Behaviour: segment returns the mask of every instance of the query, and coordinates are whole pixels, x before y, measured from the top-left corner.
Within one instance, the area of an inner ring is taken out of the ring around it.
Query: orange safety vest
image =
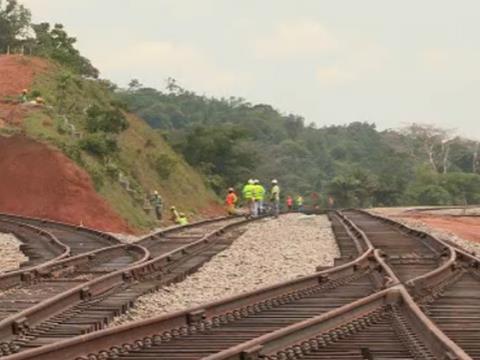
[[[229,205],[235,205],[235,204],[237,201],[237,197],[235,193],[229,193],[226,198],[226,204]]]

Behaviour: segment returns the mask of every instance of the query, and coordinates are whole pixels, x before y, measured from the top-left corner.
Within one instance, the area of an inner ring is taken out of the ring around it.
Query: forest
[[[354,122],[346,125],[317,126],[294,114],[283,114],[268,104],[252,104],[244,99],[234,97],[218,99],[200,95],[183,88],[173,79],[169,78],[163,91],[145,87],[137,80],[132,80],[127,89],[117,89],[116,93],[124,106],[146,120],[153,128],[158,129],[170,143],[188,162],[206,175],[210,186],[221,195],[229,185],[239,189],[248,178],[257,178],[267,184],[276,177],[283,186],[284,196],[302,194],[314,205],[325,206],[328,196],[333,196],[338,207],[369,206],[473,204],[480,201],[480,176],[478,172],[478,142],[455,136],[455,131],[441,128],[431,125],[411,124],[401,129],[379,131],[373,123]],[[328,123],[328,119],[323,119],[322,123]]]
[[[69,36],[61,24],[31,23],[31,12],[14,0],[0,1],[0,52],[7,53],[14,51],[47,58],[69,69],[73,74],[99,83],[110,92],[113,101],[102,108],[91,108],[88,113],[89,122],[87,128],[92,133],[90,141],[84,140],[82,146],[96,154],[105,155],[117,151],[115,143],[106,143],[104,133],[111,137],[125,129],[122,112],[130,111],[140,116],[162,135],[185,160],[203,174],[207,183],[218,195],[223,196],[226,188],[233,186],[238,189],[250,178],[257,178],[267,185],[274,178],[278,179],[283,189],[283,196],[302,194],[312,205],[325,206],[327,197],[332,195],[338,207],[369,206],[473,204],[480,201],[479,142],[456,136],[454,130],[440,128],[433,125],[411,124],[401,129],[379,131],[374,123],[355,122],[344,125],[315,125],[329,123],[329,119],[306,119],[294,114],[284,114],[267,104],[251,104],[247,100],[233,96],[220,99],[198,94],[179,85],[175,79],[169,78],[164,89],[155,89],[143,86],[138,80],[132,80],[127,88],[120,88],[109,81],[99,79],[99,72],[75,47],[76,39]],[[57,87],[61,93],[63,84],[69,79],[62,79]],[[66,112],[64,104],[59,100],[59,108]]]

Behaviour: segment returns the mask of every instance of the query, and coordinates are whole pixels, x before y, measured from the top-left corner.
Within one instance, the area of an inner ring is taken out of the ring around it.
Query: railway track
[[[116,316],[122,314],[132,305],[136,298],[159,287],[182,279],[188,274],[194,271],[214,255],[229,246],[244,230],[235,226],[246,223],[242,219],[222,218],[182,227],[177,227],[147,236],[135,245],[118,245],[112,248],[120,249],[131,247],[144,248],[150,260],[145,255],[134,267],[124,263],[112,268],[109,273],[94,279],[77,284],[70,280],[75,285],[69,291],[60,291],[56,297],[39,303],[36,307],[19,313],[14,318],[10,317],[0,324],[0,337],[4,341],[0,346],[4,355],[36,347],[103,328]],[[78,256],[91,258],[92,252]],[[152,254],[145,246],[152,250],[156,256],[152,258]],[[45,283],[37,286],[45,290]],[[121,256],[111,258],[118,262]],[[105,261],[100,261],[101,266],[105,267]],[[90,275],[93,269],[89,264]],[[55,279],[56,285],[59,279]],[[105,251],[111,247],[100,251]]]
[[[70,248],[58,241],[58,240],[54,235],[39,228],[29,225],[0,219],[0,232],[13,234],[21,243],[20,249],[29,259],[20,265],[20,268],[24,268],[33,267],[45,263],[45,262],[59,260],[70,255]]]
[[[21,223],[30,225],[48,232],[56,237],[61,243],[70,248],[70,254],[73,256],[101,249],[105,247],[121,244],[121,241],[113,236],[106,233],[81,226],[76,226],[48,220],[39,219],[7,214],[0,214],[0,220],[6,220],[13,222]]]
[[[478,332],[480,328],[478,298],[480,294],[480,261],[474,256],[425,234],[387,219],[357,211],[346,211],[332,216],[332,226],[338,239],[341,256],[336,262],[340,265],[309,276],[165,316],[83,335],[56,342],[40,337],[32,341],[26,334],[5,345],[12,352],[12,344],[27,350],[4,358],[8,360],[35,359],[68,359],[85,360],[114,359],[136,360],[159,359],[206,359],[210,360],[233,359],[245,360],[266,359],[278,360],[299,359],[460,359],[479,358]],[[78,327],[79,317],[73,324]],[[34,348],[27,351],[29,343]]]

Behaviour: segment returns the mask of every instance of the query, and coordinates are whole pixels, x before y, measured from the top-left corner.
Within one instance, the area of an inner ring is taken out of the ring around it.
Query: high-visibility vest
[[[238,199],[235,193],[229,193],[226,198],[226,204],[229,205],[235,205]]]
[[[243,188],[242,192],[244,200],[250,200],[254,198],[254,185],[252,184],[246,184]]]
[[[253,196],[255,200],[259,200],[260,201],[264,199],[265,192],[265,188],[261,185],[260,184],[256,184],[255,186],[254,184],[254,192]]]
[[[271,190],[271,196],[272,200],[274,200],[278,201],[280,198],[280,189],[278,185],[274,185]]]

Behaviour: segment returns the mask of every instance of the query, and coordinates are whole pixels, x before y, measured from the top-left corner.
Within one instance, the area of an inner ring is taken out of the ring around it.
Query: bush
[[[81,149],[86,151],[93,155],[101,157],[105,157],[113,154],[118,151],[118,146],[115,138],[110,137],[106,134],[102,133],[95,133],[87,136],[80,140],[79,145]]]
[[[166,154],[161,154],[157,156],[150,156],[149,159],[151,166],[162,179],[168,179],[174,170],[177,165],[177,161],[168,155]]]
[[[125,116],[119,108],[107,109],[103,109],[96,105],[92,105],[87,111],[87,116],[86,127],[88,132],[93,133],[99,132],[116,133],[120,133],[128,128],[128,122]]]

